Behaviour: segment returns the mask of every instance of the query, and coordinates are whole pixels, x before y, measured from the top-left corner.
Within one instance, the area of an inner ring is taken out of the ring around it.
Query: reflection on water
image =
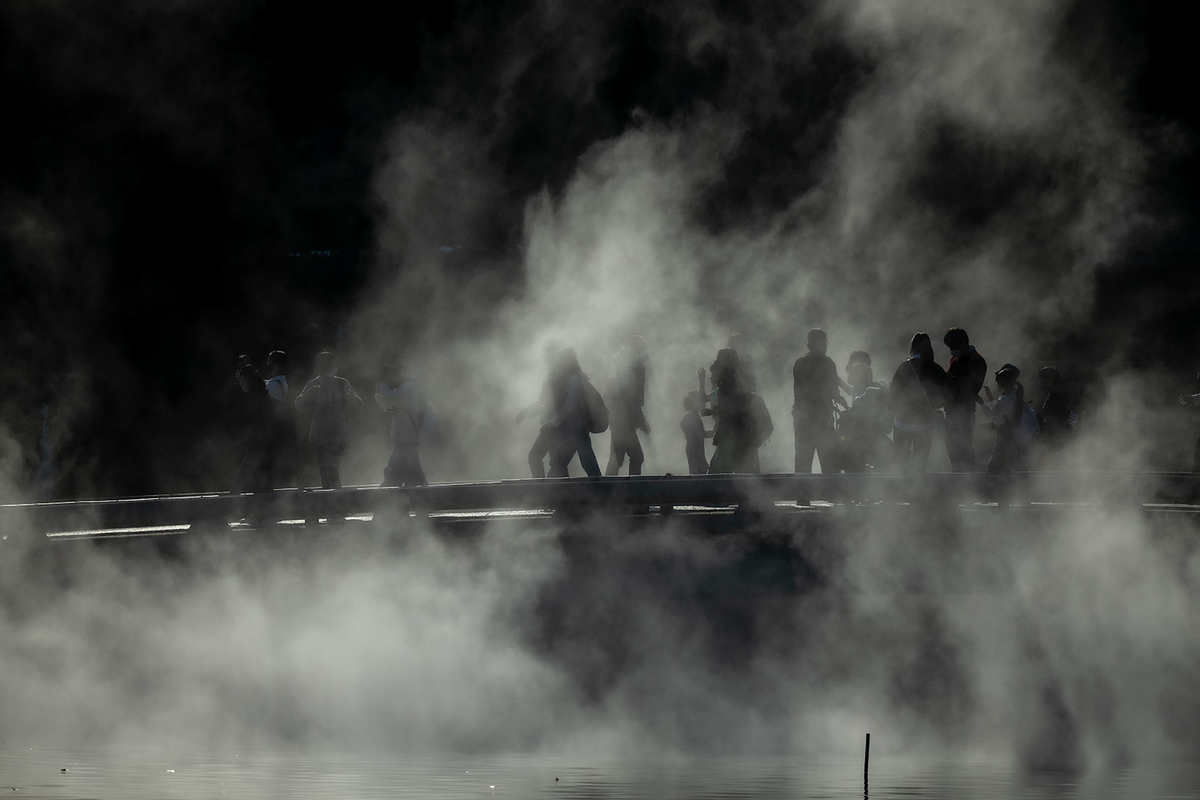
[[[591,761],[575,756],[369,756],[345,754],[126,752],[17,748],[0,746],[0,792],[16,798],[258,798],[559,798],[563,800],[670,800],[761,800],[773,798],[854,798],[863,796],[862,761],[854,759],[807,760],[782,758],[634,759]],[[1001,761],[918,762],[872,757],[871,800],[932,800],[936,798],[1137,798],[1141,800],[1200,797],[1200,765],[1175,763],[1118,770],[1084,776],[1058,773],[1027,773]]]

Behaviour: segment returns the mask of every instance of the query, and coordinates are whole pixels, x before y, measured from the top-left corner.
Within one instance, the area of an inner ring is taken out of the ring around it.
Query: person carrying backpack
[[[1018,378],[1021,371],[1013,364],[1006,364],[994,374],[1001,397],[994,399],[990,387],[982,386],[989,402],[979,401],[984,415],[996,431],[996,441],[987,469],[987,474],[999,474],[1025,470],[1027,450],[1038,428],[1036,413],[1024,401],[1024,389]]]
[[[413,377],[403,363],[397,366],[384,365],[375,394],[375,401],[382,410],[392,415],[391,429],[393,449],[385,469],[382,486],[389,487],[429,485],[419,459],[419,447],[423,444],[434,444],[436,437],[436,417]]]
[[[543,430],[549,430],[554,436],[548,477],[569,477],[569,464],[577,454],[581,465],[588,477],[600,477],[601,472],[591,441],[591,433],[600,432],[608,426],[607,409],[587,377],[582,371],[573,348],[563,348],[556,357],[549,381],[555,413],[543,426]]]

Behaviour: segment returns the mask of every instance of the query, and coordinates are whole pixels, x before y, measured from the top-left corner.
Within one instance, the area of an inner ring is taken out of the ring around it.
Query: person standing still
[[[318,354],[315,363],[316,376],[308,382],[296,400],[296,409],[313,414],[308,439],[316,454],[322,489],[341,488],[340,473],[340,462],[349,438],[348,412],[352,409],[361,409],[364,403],[347,379],[336,375],[337,366],[335,353],[327,350]]]
[[[808,473],[812,471],[814,452],[820,459],[823,472],[833,471],[832,445],[834,430],[834,404],[847,408],[838,388],[844,384],[838,376],[836,366],[831,358],[826,355],[828,344],[827,334],[822,330],[814,328],[807,333],[808,352],[796,361],[793,368],[794,394],[793,416],[795,443],[795,473]]]
[[[947,369],[947,393],[945,409],[945,443],[952,473],[972,473],[976,471],[974,445],[975,412],[976,400],[987,376],[987,362],[970,343],[967,332],[961,328],[955,327],[947,331],[943,340],[952,356]]]

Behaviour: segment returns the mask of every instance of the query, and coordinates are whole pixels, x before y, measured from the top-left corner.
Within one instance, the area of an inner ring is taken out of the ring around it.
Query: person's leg
[[[342,485],[340,478],[340,462],[343,456],[345,447],[344,444],[331,446],[331,454],[330,465],[332,480],[332,488],[341,489]]]
[[[893,471],[906,474],[910,469],[909,460],[912,449],[912,442],[909,432],[896,428],[893,432],[892,442],[893,454]]]
[[[602,473],[595,455],[590,434],[586,429],[581,429],[577,434],[577,441],[574,449],[577,451],[580,463],[586,474],[591,477],[600,477]]]
[[[610,453],[604,475],[613,476],[619,475],[619,471],[625,460],[625,451],[626,447],[622,433],[615,424],[610,429]]]
[[[952,471],[973,473],[975,469],[975,462],[973,446],[974,422],[974,414],[955,413],[946,415],[946,448]]]
[[[550,449],[550,466],[548,477],[553,478],[562,478],[569,477],[569,464],[575,453],[575,447],[569,436],[562,432],[558,432],[554,437]]]
[[[542,478],[546,477],[544,461],[547,455],[552,455],[553,433],[550,428],[543,428],[539,432],[528,454],[528,461],[532,478]]]
[[[629,467],[628,474],[633,476],[642,474],[642,468],[644,461],[644,452],[636,430],[630,432],[630,439],[628,443],[627,450],[629,461]]]
[[[386,487],[396,487],[400,486],[402,481],[401,473],[401,445],[395,443],[383,472],[383,481],[381,486]]]
[[[918,474],[926,473],[929,454],[932,444],[934,435],[933,428],[910,433],[911,441],[911,451],[909,467],[910,472]]]
[[[813,450],[819,459],[822,473],[835,473],[842,470],[841,459],[839,451],[840,442],[832,427],[814,429],[812,434]],[[810,472],[811,470],[811,457],[810,459]]]
[[[811,423],[799,417],[793,415],[795,446],[795,473],[812,473],[813,458],[817,444]]]
[[[402,450],[402,479],[405,487],[424,486],[428,484],[419,460],[419,449],[417,443],[408,443],[401,446]]]

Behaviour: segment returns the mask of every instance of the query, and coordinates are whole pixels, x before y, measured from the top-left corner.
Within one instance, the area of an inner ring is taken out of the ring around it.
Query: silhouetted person
[[[552,340],[546,343],[543,348],[544,361],[548,376],[544,381],[537,401],[517,413],[515,421],[519,426],[527,417],[538,417],[540,422],[539,432],[529,451],[528,460],[532,477],[541,479],[546,476],[544,460],[551,453],[556,434],[554,429],[545,427],[545,424],[555,413],[550,383],[549,373],[553,370],[556,356],[564,348],[560,342]]]
[[[808,473],[812,471],[814,452],[820,458],[823,472],[836,471],[831,450],[834,439],[834,404],[846,405],[839,392],[840,380],[834,362],[826,354],[828,342],[825,332],[819,329],[811,329],[807,336],[808,352],[796,361],[793,368],[794,396],[793,416],[795,443],[795,473]]]
[[[231,491],[235,493],[267,491],[271,488],[270,453],[273,418],[272,402],[259,371],[243,355],[241,364],[236,374],[236,380],[241,390],[241,394],[235,416],[242,440],[242,459],[234,479]]]
[[[341,488],[340,464],[349,436],[348,413],[353,409],[359,409],[363,406],[361,398],[346,379],[336,375],[336,357],[331,351],[322,351],[315,360],[316,377],[309,381],[296,399],[296,407],[301,411],[311,413],[312,419],[308,440],[316,454],[322,489]]]
[[[428,482],[421,466],[419,455],[420,434],[430,412],[428,403],[417,383],[404,364],[398,366],[384,365],[375,394],[375,401],[382,410],[392,415],[391,431],[393,448],[384,472],[383,486],[426,486]]]
[[[846,473],[856,473],[881,468],[890,444],[886,436],[891,430],[891,420],[888,409],[888,396],[882,385],[874,381],[869,354],[862,350],[851,353],[846,370],[851,397],[851,407],[842,413],[838,422],[838,430],[843,448],[841,465]]]
[[[266,370],[267,374],[266,387],[271,398],[281,405],[287,405],[288,395],[287,373],[289,366],[289,359],[285,352],[278,350],[269,352],[266,363]]]
[[[1181,396],[1177,399],[1180,405],[1186,406],[1196,409],[1200,409],[1200,373],[1197,373],[1194,386],[1195,394]],[[1200,437],[1198,437],[1194,447],[1193,458],[1192,472],[1196,473],[1200,473]],[[1194,419],[1200,416],[1200,411],[1194,410]]]
[[[646,346],[643,337],[634,335],[630,337],[626,345],[614,358],[614,378],[612,392],[609,399],[611,444],[610,453],[605,474],[611,476],[617,475],[627,456],[629,460],[628,475],[641,475],[644,453],[636,431],[640,430],[650,435],[650,427],[644,413],[644,408],[648,362]]]
[[[1071,410],[1063,393],[1060,389],[1061,376],[1057,369],[1051,366],[1045,366],[1038,373],[1039,386],[1045,394],[1040,411],[1040,435],[1045,443],[1049,445],[1056,444],[1070,429]]]
[[[711,409],[707,412],[717,419],[713,439],[716,449],[709,466],[709,473],[759,473],[758,448],[773,429],[761,397],[745,388],[740,375],[740,361],[735,350],[726,348],[719,351],[716,359],[710,368],[710,376],[715,389],[710,395]]]
[[[289,361],[287,354],[281,350],[270,351],[267,358],[265,387],[272,401],[272,418],[268,459],[268,470],[272,487],[289,485],[294,472],[292,461],[295,457],[297,437],[294,407],[290,402],[287,376]]]
[[[599,477],[601,473],[590,438],[590,416],[587,393],[587,377],[583,374],[574,350],[570,348],[565,348],[557,354],[549,381],[553,405],[555,412],[543,426],[553,434],[549,477],[569,477],[569,463],[577,455],[586,474],[591,477]]]
[[[706,455],[705,440],[713,436],[715,432],[706,429],[699,411],[704,406],[704,397],[698,392],[690,392],[682,402],[686,413],[679,423],[685,439],[685,451],[688,461],[690,475],[706,474],[710,468]]]
[[[727,338],[726,348],[733,350],[738,354],[741,382],[744,388],[752,392],[757,392],[757,379],[756,366],[752,356],[748,351],[748,347],[744,335],[735,332]]]
[[[947,370],[948,386],[945,409],[946,447],[952,472],[975,472],[974,433],[976,400],[986,378],[987,365],[985,360],[970,343],[966,330],[956,327],[950,329],[944,336],[944,344],[950,349],[952,357]]]
[[[897,368],[889,388],[890,404],[894,420],[893,441],[897,469],[903,472],[922,473],[927,469],[928,457],[937,424],[942,414],[948,380],[945,371],[935,362],[932,343],[927,333],[918,332],[910,342],[910,357]]]
[[[1024,470],[1027,444],[1026,431],[1022,429],[1027,408],[1024,401],[1024,389],[1019,380],[1019,369],[1011,364],[1006,364],[994,374],[1000,396],[994,399],[989,387],[982,387],[988,398],[987,402],[980,401],[983,413],[996,432],[995,445],[986,470],[990,475]]]

